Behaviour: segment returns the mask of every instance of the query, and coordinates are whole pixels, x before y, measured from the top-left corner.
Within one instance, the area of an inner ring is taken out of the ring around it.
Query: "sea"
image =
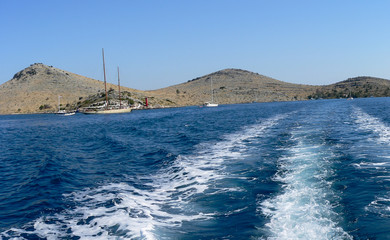
[[[191,107],[134,111],[128,114],[63,116],[52,114],[20,115],[0,115],[0,239],[257,239],[262,240],[295,239],[390,239],[390,98],[348,99],[221,105],[215,108]]]

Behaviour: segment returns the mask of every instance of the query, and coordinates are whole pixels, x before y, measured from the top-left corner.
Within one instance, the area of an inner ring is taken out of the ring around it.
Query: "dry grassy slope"
[[[19,72],[9,81],[0,86],[0,114],[23,113],[31,113],[42,112],[38,108],[42,105],[48,105],[52,107],[42,111],[56,111],[58,104],[58,96],[62,95],[61,102],[63,105],[70,104],[77,102],[80,97],[86,97],[89,95],[95,94],[99,91],[104,91],[104,82],[82,76],[56,68],[42,64],[34,64]],[[122,87],[121,90],[131,92],[141,98],[144,97],[143,92],[138,90]],[[108,88],[117,89],[117,85],[107,84]]]
[[[367,88],[374,87],[379,89],[380,88],[385,88],[390,87],[390,81],[386,79],[370,77],[366,76],[360,76],[362,77],[357,77],[348,79],[344,81],[329,85],[328,87],[345,88],[349,88],[347,87],[353,88],[357,88],[362,87]]]
[[[350,78],[344,81],[339,82],[331,85],[324,86],[318,90],[317,90],[316,94],[318,94],[323,98],[337,98],[344,97],[350,94],[356,97],[390,97],[390,81],[386,79],[363,76],[360,77]]]
[[[181,106],[190,105],[198,105],[211,100],[211,86],[210,82],[212,78],[215,101],[221,104],[242,103],[256,101],[262,102],[300,100],[307,99],[307,96],[314,92],[320,86],[314,86],[294,84],[284,82],[251,72],[238,69],[226,69],[202,77],[191,80],[185,83],[147,92],[161,98],[167,98]]]
[[[377,97],[390,96],[390,80],[368,77],[358,77],[330,85],[320,86],[293,84],[280,81],[255,73],[238,69],[226,69],[191,80],[185,83],[151,91],[143,91],[122,87],[122,91],[131,92],[132,97],[143,100],[145,96],[149,97],[149,104],[156,106],[179,106],[198,105],[211,100],[211,78],[213,82],[215,101],[222,104],[242,103],[256,101],[260,102],[304,100],[311,96],[317,98],[335,98],[344,97],[347,92],[351,91],[354,97],[366,97],[373,96]],[[105,91],[103,82],[82,76],[42,64],[34,64],[29,67],[15,74],[14,78],[0,86],[0,114],[48,112],[57,111],[58,95],[62,96],[61,103],[65,105],[78,103],[80,97],[86,98],[90,95],[95,95],[100,91]],[[51,108],[40,111],[38,107],[48,104]],[[116,85],[108,84],[108,88],[118,89]]]

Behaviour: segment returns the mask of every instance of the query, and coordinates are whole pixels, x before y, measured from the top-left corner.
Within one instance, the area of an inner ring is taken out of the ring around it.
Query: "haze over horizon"
[[[116,69],[120,66],[121,84],[127,87],[143,90],[151,90],[170,86],[226,68],[238,68],[262,74],[282,81],[299,84],[324,85],[333,83],[357,76],[369,76],[390,79],[390,50],[388,42],[390,33],[387,29],[390,23],[390,1],[366,1],[360,0],[334,1],[248,1],[219,0],[211,1],[155,1],[95,1],[89,0],[81,1],[18,0],[0,2],[1,45],[3,50],[0,59],[0,84],[10,80],[15,73],[34,63],[41,63],[95,79],[103,80],[101,49],[105,49],[106,66],[108,81],[115,84],[117,78]]]

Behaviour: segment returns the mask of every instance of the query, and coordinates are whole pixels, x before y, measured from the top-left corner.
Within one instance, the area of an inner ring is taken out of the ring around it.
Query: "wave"
[[[226,135],[221,142],[213,143],[206,143],[198,144],[195,154],[185,154],[177,156],[174,161],[152,176],[147,175],[139,176],[129,176],[127,180],[119,183],[110,183],[97,188],[83,190],[64,195],[64,198],[74,206],[57,214],[41,217],[30,223],[21,229],[13,228],[3,232],[0,236],[9,237],[30,238],[35,236],[53,239],[75,237],[101,239],[116,239],[120,238],[145,239],[169,238],[170,234],[177,232],[184,222],[199,221],[212,221],[216,213],[211,209],[204,209],[197,205],[193,198],[202,194],[212,195],[223,192],[242,191],[241,187],[217,185],[218,181],[231,177],[226,169],[226,164],[230,161],[236,161],[244,158],[248,143],[253,139],[263,136],[266,131],[283,119],[287,115],[278,115],[253,125],[245,127],[241,131]]]
[[[381,120],[370,115],[364,112],[362,109],[355,107],[355,114],[356,120],[355,120],[358,125],[359,129],[369,131],[371,131],[377,135],[377,141],[378,143],[382,143],[389,144],[390,142],[390,127],[385,125]]]
[[[358,158],[362,159],[360,163],[354,163],[353,166],[358,169],[370,169],[381,170],[380,172],[388,172],[390,165],[390,157],[389,153],[390,141],[390,127],[377,118],[365,113],[362,109],[355,107],[354,115],[356,124],[357,124],[359,130],[366,132],[369,142],[363,143],[363,146],[368,146],[375,150],[375,152],[369,149],[358,154]]]
[[[364,161],[352,165],[357,169],[363,170],[372,174],[372,177],[378,185],[387,185],[390,180],[390,176],[389,172],[390,168],[389,154],[390,136],[390,126],[387,125],[379,119],[368,114],[361,109],[356,107],[354,112],[355,116],[355,121],[357,124],[359,129],[371,133],[371,139],[369,140],[376,142],[375,151],[373,156],[365,156]],[[390,217],[390,193],[386,188],[381,191],[385,191],[385,193],[381,192],[377,192],[375,195],[375,200],[371,201],[364,209],[366,211],[377,215],[380,217],[385,219]]]
[[[387,219],[390,218],[390,193],[385,194],[387,195],[378,196],[367,206],[365,208],[366,211],[374,213],[378,215],[383,218]]]
[[[332,168],[332,151],[324,145],[315,143],[311,140],[305,141],[305,137],[312,134],[307,132],[301,127],[292,132],[292,139],[296,144],[287,150],[286,155],[278,160],[279,169],[274,177],[274,181],[281,183],[281,192],[277,195],[268,199],[260,199],[258,203],[259,212],[269,218],[265,231],[269,235],[268,239],[352,239],[352,237],[340,227],[338,221],[340,218],[335,210],[338,200],[336,193],[332,189],[332,181],[330,180],[334,175]]]

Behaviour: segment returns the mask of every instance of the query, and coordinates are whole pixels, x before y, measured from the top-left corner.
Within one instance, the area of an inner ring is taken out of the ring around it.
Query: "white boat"
[[[67,112],[63,115],[66,116],[76,115],[75,114],[75,112]]]
[[[348,96],[347,100],[353,100],[352,93],[351,95],[351,90],[349,90],[349,98]]]
[[[218,103],[214,103],[214,92],[212,82],[212,78],[210,78],[211,90],[211,95],[212,97],[211,102],[206,102],[202,105],[205,107],[218,107]]]
[[[104,78],[105,92],[106,99],[104,108],[98,109],[88,109],[83,112],[83,113],[88,114],[108,114],[123,113],[127,113],[131,112],[132,109],[129,107],[122,107],[121,101],[120,90],[120,83],[119,70],[119,66],[118,69],[118,82],[119,96],[119,100],[120,104],[119,108],[110,108],[108,102],[107,86],[106,81],[105,65],[104,56],[104,49],[102,49],[103,65]]]
[[[58,96],[58,112],[56,112],[56,114],[66,116],[74,115],[76,113],[74,112],[69,112],[65,110],[61,110],[60,107],[61,103],[60,105],[60,100],[62,97],[63,96]]]
[[[58,115],[68,116],[75,115],[75,112],[68,112],[64,110],[61,110],[56,113]]]
[[[208,107],[218,107],[218,104],[216,103],[205,102],[203,105],[203,106]]]

